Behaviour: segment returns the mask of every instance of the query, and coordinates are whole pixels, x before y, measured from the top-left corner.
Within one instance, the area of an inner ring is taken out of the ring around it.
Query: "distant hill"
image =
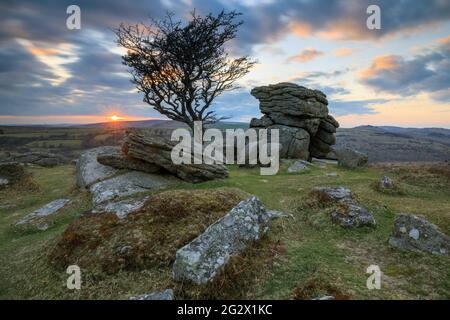
[[[450,130],[439,128],[404,128],[389,126],[361,126],[353,128],[340,128],[337,132],[337,146],[347,146],[368,154],[370,162],[389,162],[444,161],[450,160]],[[144,120],[142,121],[125,121],[89,124],[85,125],[30,126],[0,126],[0,151],[17,150],[21,152],[46,150],[50,148],[54,152],[62,148],[76,152],[84,148],[119,142],[123,129],[132,127],[143,128],[147,127],[156,128],[164,131],[187,126],[179,122],[168,120]],[[223,129],[248,128],[248,123],[232,122],[217,122],[213,127]]]
[[[91,128],[145,128],[149,127],[156,128],[173,129],[178,128],[187,127],[185,124],[177,121],[167,120],[163,120],[156,119],[152,120],[128,121],[107,122],[90,124],[82,125],[76,125],[76,127]],[[216,123],[211,127],[220,128],[248,128],[248,123],[237,122],[221,121]]]
[[[347,146],[356,149],[369,155],[369,162],[422,161],[443,161],[450,160],[450,130],[439,128],[405,128],[390,126],[360,126],[353,128],[339,128],[337,134],[337,146]]]

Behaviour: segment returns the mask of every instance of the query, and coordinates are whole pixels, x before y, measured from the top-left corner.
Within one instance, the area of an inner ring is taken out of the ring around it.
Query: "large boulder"
[[[347,168],[352,169],[364,166],[366,165],[368,161],[368,157],[367,155],[355,150],[348,148],[339,148],[334,150],[337,157],[338,163],[341,166]]]
[[[83,188],[89,188],[93,184],[111,177],[117,174],[120,170],[116,169],[112,167],[101,164],[97,161],[97,157],[102,154],[108,154],[113,153],[118,151],[118,147],[112,147],[107,146],[103,147],[100,147],[84,151],[80,156],[76,166],[76,182],[78,187]]]
[[[248,245],[260,239],[267,231],[269,227],[271,219],[271,213],[263,205],[258,198],[253,196],[248,199],[241,202],[222,218],[207,228],[203,233],[188,244],[177,251],[176,255],[176,259],[173,265],[173,276],[175,280],[183,281],[186,280],[198,284],[204,284],[214,278],[227,263],[232,256],[240,254],[246,249]]]
[[[97,155],[97,160],[100,164],[112,167],[118,169],[124,169],[140,171],[150,173],[155,173],[161,170],[161,167],[151,163],[138,159],[128,157],[123,154],[119,148],[111,149],[111,152],[103,152]]]
[[[326,95],[317,90],[313,90],[291,83],[279,83],[279,84],[257,87],[252,90],[251,94],[260,100],[260,108],[262,113],[266,114],[270,114],[274,112],[295,116],[308,116],[312,117],[325,118],[328,113]]]
[[[450,255],[450,237],[442,233],[437,226],[422,217],[410,214],[402,213],[397,216],[394,223],[394,227],[392,235],[389,240],[389,244],[394,247],[411,251],[422,251],[442,255]]]
[[[194,155],[190,154],[192,164],[174,164],[171,157],[172,150],[178,143],[163,136],[155,135],[152,131],[143,129],[130,129],[126,134],[125,141],[123,147],[123,151],[126,156],[148,162],[163,168],[169,172],[186,181],[196,183],[215,179],[219,179],[228,177],[228,170],[224,165],[218,164],[193,164]]]
[[[286,158],[305,159],[305,160],[309,158],[309,150],[308,148],[310,140],[310,137],[307,131],[303,129],[281,125],[275,125],[268,127],[269,130],[274,129],[279,129],[279,142],[281,146],[279,153],[279,158]]]
[[[328,102],[325,94],[320,91],[306,88],[293,83],[279,83],[279,84],[257,87],[252,90],[251,94],[259,100],[260,104],[260,111],[265,115],[260,119],[252,119],[250,123],[250,128],[264,128],[273,129],[281,127],[290,129],[280,130],[280,141],[283,146],[282,152],[280,154],[280,158],[296,158],[309,159],[310,156],[317,157],[326,157],[332,151],[331,146],[335,144],[336,140],[335,135],[336,129],[339,125],[337,121],[328,113]],[[294,145],[289,144],[294,130],[301,130],[301,137],[300,141],[295,141]]]
[[[318,131],[321,120],[320,118],[304,118],[296,117],[288,115],[281,113],[275,112],[271,113],[269,117],[275,125],[276,124],[283,125],[292,127],[301,128],[307,131],[311,135],[315,135]]]
[[[250,123],[250,127],[257,128],[264,128],[274,124],[274,122],[268,116],[264,115],[261,119],[253,118]]]

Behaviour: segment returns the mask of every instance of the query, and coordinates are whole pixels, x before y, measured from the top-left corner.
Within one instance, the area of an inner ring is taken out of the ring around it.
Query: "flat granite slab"
[[[120,197],[124,197],[150,190],[163,188],[180,181],[179,179],[168,175],[153,174],[134,171],[133,171],[93,184],[89,189],[92,195],[93,202],[96,207],[104,203]]]

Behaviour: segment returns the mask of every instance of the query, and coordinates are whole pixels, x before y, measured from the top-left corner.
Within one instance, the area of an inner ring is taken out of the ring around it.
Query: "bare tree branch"
[[[138,90],[144,94],[144,101],[153,107],[157,111],[171,119],[187,123],[192,129],[194,121],[201,121],[209,123],[223,119],[217,117],[213,111],[209,110],[215,98],[227,91],[235,89],[234,83],[250,71],[255,62],[248,57],[230,58],[225,49],[225,44],[235,38],[237,30],[243,22],[234,20],[242,14],[232,11],[227,13],[223,11],[216,16],[210,14],[206,16],[198,16],[195,11],[191,13],[191,19],[185,24],[180,21],[174,21],[174,15],[170,12],[161,20],[152,20],[150,25],[139,24],[135,25],[121,25],[116,31],[118,44],[126,49],[127,53],[122,57],[123,63],[129,67],[133,82]]]

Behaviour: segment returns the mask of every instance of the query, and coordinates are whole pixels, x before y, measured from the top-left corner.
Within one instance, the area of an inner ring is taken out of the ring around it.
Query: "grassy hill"
[[[287,174],[285,163],[278,174],[274,176],[259,176],[259,169],[247,169],[230,166],[230,179],[197,184],[180,183],[175,189],[204,190],[230,188],[257,195],[268,208],[290,212],[295,217],[276,220],[265,239],[250,249],[240,258],[236,258],[219,281],[202,289],[194,289],[172,282],[170,264],[140,270],[123,270],[109,274],[95,269],[82,270],[82,291],[69,291],[65,286],[68,275],[62,270],[54,268],[49,262],[49,254],[68,225],[91,206],[88,195],[75,190],[74,166],[60,166],[49,169],[36,167],[28,169],[35,183],[0,192],[0,299],[49,299],[125,299],[129,296],[166,288],[173,287],[177,296],[194,298],[307,299],[330,292],[343,299],[450,299],[450,257],[404,252],[389,247],[388,240],[396,213],[405,212],[424,215],[444,232],[450,235],[450,170],[447,165],[381,165],[353,171],[342,169],[330,164],[323,168],[316,166],[299,174]],[[352,189],[361,204],[374,212],[378,226],[374,229],[347,230],[331,223],[328,210],[310,204],[308,194],[313,187],[343,185]],[[44,232],[18,231],[12,225],[26,214],[50,201],[62,197],[72,198],[73,202],[58,215],[53,226]],[[400,196],[376,192],[371,186],[385,173],[395,179],[403,192]],[[366,289],[367,267],[373,264],[379,265],[383,273],[381,290]],[[337,176],[326,176],[335,171]]]
[[[431,161],[446,161],[450,160],[450,130],[437,128],[427,128],[423,129],[411,128],[387,127],[363,126],[354,128],[340,128],[337,132],[337,146],[347,146],[368,154],[370,162],[389,162],[398,161],[402,162]]]

